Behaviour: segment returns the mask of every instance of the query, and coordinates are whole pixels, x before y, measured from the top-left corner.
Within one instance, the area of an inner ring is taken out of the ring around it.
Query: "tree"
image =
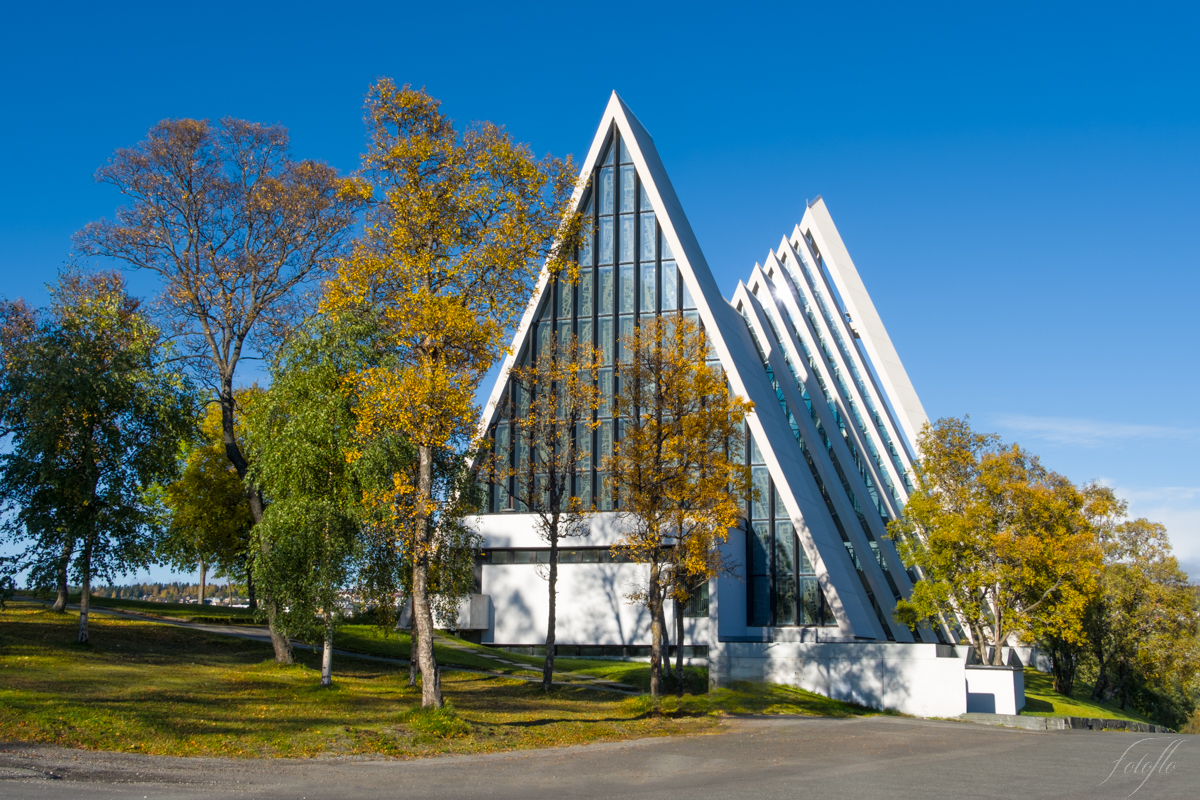
[[[543,260],[552,274],[560,270],[575,243],[562,219],[574,184],[572,164],[548,157],[538,161],[499,127],[485,122],[458,133],[430,95],[382,80],[372,87],[367,99],[368,148],[363,165],[364,180],[373,193],[368,226],[353,255],[341,265],[322,307],[335,314],[361,305],[377,309],[384,342],[395,358],[391,365],[363,371],[357,381],[361,399],[359,436],[366,441],[404,436],[417,452],[415,481],[399,472],[391,489],[372,498],[386,508],[410,510],[413,547],[412,600],[424,706],[442,706],[432,645],[433,619],[429,601],[429,563],[440,546],[435,534],[454,528],[446,519],[459,499],[435,493],[434,462],[437,453],[473,454],[477,410],[474,400],[477,385],[504,349],[517,312],[524,307]]]
[[[514,497],[523,509],[534,514],[540,535],[550,546],[547,570],[549,599],[545,659],[543,669],[543,691],[551,690],[555,655],[556,599],[560,540],[588,534],[592,510],[574,490],[575,477],[583,457],[590,464],[592,431],[599,427],[593,416],[601,401],[598,386],[599,353],[573,336],[568,344],[541,352],[533,363],[512,368],[510,376],[519,398],[502,411],[513,425],[515,436],[525,444],[517,450],[528,455],[513,468],[506,462],[493,464],[493,482],[506,481],[510,473],[516,476]]]
[[[170,351],[142,312],[139,301],[126,295],[122,277],[116,272],[89,274],[67,271],[52,290],[49,313],[35,314],[22,304],[5,304],[0,408],[11,449],[0,457],[0,496],[17,510],[8,518],[8,536],[26,546],[19,560],[30,572],[30,582],[44,584],[66,571],[66,561],[77,551],[72,570],[82,587],[78,642],[87,643],[91,578],[148,565],[152,557],[154,528],[159,516],[150,487],[175,476],[178,441],[190,435],[196,400],[186,379],[170,367]]]
[[[249,575],[246,564],[253,520],[244,485],[226,456],[221,434],[221,408],[210,404],[199,427],[200,437],[184,446],[181,460],[183,467],[180,477],[163,487],[163,500],[169,515],[165,533],[158,545],[158,556],[179,569],[188,570],[199,563],[199,603],[204,604],[206,569],[213,565],[226,576]]]
[[[944,619],[959,624],[983,661],[987,661],[990,647],[992,664],[1003,665],[1001,648],[1011,635],[1056,636],[1077,642],[1082,635],[1082,618],[1095,587],[1100,567],[1097,524],[1112,513],[1115,501],[1110,490],[1095,486],[1078,488],[1065,478],[1044,468],[1036,458],[1016,445],[1004,446],[995,435],[975,433],[966,420],[946,418],[924,428],[917,441],[921,458],[915,466],[917,485],[900,518],[888,526],[903,560],[920,568],[923,576],[908,599],[897,602],[896,618],[911,627],[924,622],[939,626]]]
[[[249,351],[269,356],[303,315],[306,288],[325,276],[342,252],[358,206],[357,183],[339,178],[331,167],[315,161],[292,161],[286,128],[225,118],[215,125],[206,120],[177,119],[160,121],[135,148],[121,149],[96,174],[97,180],[115,187],[129,204],[117,210],[116,220],[93,221],[76,235],[76,245],[83,255],[110,257],[156,274],[163,284],[162,303],[165,317],[190,350],[195,373],[211,386],[222,411],[222,437],[227,458],[244,481],[250,466],[236,435],[237,404],[235,391],[238,365]],[[279,603],[264,597],[277,661],[291,662],[291,645],[274,623]],[[260,493],[251,491],[249,501],[253,520],[260,521],[265,507]]]
[[[664,318],[644,321],[623,344],[629,356],[619,367],[619,388],[614,400],[620,421],[618,441],[606,463],[616,493],[623,532],[618,548],[634,561],[649,564],[646,583],[629,597],[647,605],[652,622],[651,695],[661,695],[664,628],[663,602],[671,596],[684,603],[698,581],[710,579],[726,570],[719,548],[738,521],[749,486],[747,469],[738,465],[745,416],[753,404],[732,395],[722,373],[706,363],[708,345],[704,332],[688,318]],[[682,649],[677,663],[682,681]]]
[[[280,630],[289,637],[311,635],[317,616],[322,620],[323,650],[321,686],[332,685],[333,634],[336,625],[338,592],[348,584],[356,552],[362,494],[351,463],[356,444],[355,397],[348,390],[347,378],[363,366],[364,348],[354,329],[318,319],[286,344],[272,370],[272,387],[249,407],[247,444],[252,457],[250,484],[271,499],[253,534],[264,546],[256,548],[252,572],[260,588],[288,609],[276,617]]]
[[[1117,698],[1124,709],[1130,704],[1131,693],[1137,684],[1148,684],[1152,689],[1168,690],[1173,679],[1186,685],[1200,668],[1197,649],[1198,618],[1196,597],[1174,555],[1164,526],[1141,518],[1116,525],[1104,542],[1104,569],[1098,597],[1087,616],[1087,629],[1098,672],[1091,696],[1102,701]]]

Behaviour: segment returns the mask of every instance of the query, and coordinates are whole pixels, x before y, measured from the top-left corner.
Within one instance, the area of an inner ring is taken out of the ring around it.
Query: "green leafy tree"
[[[339,620],[337,595],[351,581],[361,523],[361,489],[352,462],[356,447],[355,399],[346,378],[363,368],[364,351],[350,329],[319,318],[286,344],[272,370],[272,386],[249,407],[247,441],[253,458],[249,481],[270,500],[260,522],[254,529],[254,536],[263,546],[256,548],[252,571],[259,587],[287,609],[276,617],[277,628],[288,637],[314,635],[317,618],[324,643],[321,686],[332,685],[333,632]]]
[[[1176,686],[1187,686],[1200,668],[1200,654],[1197,647],[1198,621],[1196,596],[1173,554],[1164,526],[1138,518],[1116,525],[1104,543],[1104,567],[1098,598],[1089,611],[1085,624],[1098,671],[1092,697],[1102,700],[1117,699],[1123,708],[1128,706],[1136,688],[1145,686],[1151,693],[1170,694]],[[1184,720],[1191,711],[1190,707],[1179,715]]]
[[[1111,514],[1115,501],[1110,490],[1094,486],[1078,488],[1064,477],[1045,469],[1035,457],[1015,445],[1003,447],[997,436],[973,432],[966,420],[947,418],[925,427],[918,439],[917,487],[906,505],[903,516],[888,526],[905,563],[916,565],[923,575],[908,599],[897,603],[896,618],[912,627],[924,622],[958,624],[984,661],[991,648],[993,664],[1002,664],[1001,648],[1012,635],[1033,637],[1058,636],[1077,642],[1083,636],[1082,621],[1101,569],[1097,523]]]
[[[20,303],[3,304],[3,373],[0,379],[0,415],[11,449],[0,457],[0,495],[13,512],[6,518],[6,535],[24,547],[19,563],[30,571],[30,582],[46,585],[61,573],[74,552],[71,568],[82,589],[78,641],[87,643],[90,590],[93,578],[146,566],[152,561],[157,523],[161,517],[150,488],[176,475],[178,441],[192,435],[196,399],[186,379],[172,368],[160,334],[141,311],[139,301],[127,295],[121,275],[112,271],[90,274],[68,271],[51,290],[51,308],[39,315]]]
[[[207,568],[215,567],[218,573],[231,578],[249,575],[246,567],[253,521],[244,484],[226,456],[220,430],[220,406],[210,405],[200,425],[200,438],[184,447],[182,475],[163,488],[162,498],[168,512],[166,531],[158,546],[158,556],[178,569],[187,570],[199,565],[199,603],[204,604]]]

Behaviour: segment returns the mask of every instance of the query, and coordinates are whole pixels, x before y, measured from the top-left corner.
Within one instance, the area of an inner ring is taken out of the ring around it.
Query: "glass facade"
[[[616,510],[619,500],[602,469],[605,457],[611,456],[620,430],[614,418],[614,394],[619,391],[620,367],[628,358],[621,340],[632,335],[641,318],[682,313],[696,317],[695,305],[681,277],[670,248],[663,239],[661,225],[628,150],[615,128],[593,172],[580,207],[588,219],[590,231],[576,253],[581,272],[577,285],[555,280],[538,308],[531,337],[518,355],[518,364],[531,364],[545,348],[564,345],[574,335],[597,346],[601,363],[598,378],[601,400],[595,420],[596,430],[578,430],[580,459],[572,493],[600,511]],[[502,423],[493,426],[490,437],[497,459],[515,469],[527,458],[528,446],[517,429]],[[524,511],[518,475],[489,482],[487,512]],[[516,387],[506,386],[507,400],[519,409]]]
[[[833,626],[836,622],[821,590],[813,566],[797,536],[792,520],[784,508],[756,442],[748,433],[753,492],[747,500],[747,553],[748,627],[805,626]]]

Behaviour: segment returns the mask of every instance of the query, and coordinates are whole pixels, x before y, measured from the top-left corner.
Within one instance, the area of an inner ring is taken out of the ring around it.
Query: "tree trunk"
[[[1104,700],[1104,695],[1108,687],[1108,666],[1106,661],[1101,655],[1098,659],[1098,671],[1096,680],[1092,690],[1091,699],[1102,701]]]
[[[648,603],[650,607],[652,625],[651,632],[652,637],[650,671],[650,693],[652,697],[660,697],[662,693],[662,644],[663,632],[660,620],[661,601],[659,584],[660,576],[659,563],[655,562],[651,564],[648,592]]]
[[[68,601],[68,569],[70,557],[73,549],[73,543],[68,539],[64,544],[57,571],[57,597],[52,608],[53,612],[64,612]]]
[[[443,704],[437,673],[437,666],[433,650],[434,630],[431,608],[428,597],[428,572],[429,550],[432,543],[427,510],[432,503],[432,447],[421,444],[418,448],[419,470],[416,502],[421,509],[416,519],[414,534],[416,541],[413,574],[413,611],[414,629],[419,635],[417,646],[418,661],[422,679],[422,706],[440,708]]]
[[[332,685],[333,629],[333,616],[330,609],[325,609],[325,627],[324,646],[322,658],[322,667],[320,685],[327,687]]]
[[[410,664],[408,686],[415,687],[418,668],[417,644],[418,636],[417,629],[412,623],[410,618],[410,656],[409,660]]]
[[[234,422],[235,416],[235,400],[232,387],[232,373],[223,377],[219,399],[222,411],[222,435],[227,457],[237,472],[239,478],[245,481],[249,465],[236,440]],[[294,663],[293,649],[290,640],[280,632],[278,626],[279,606],[271,597],[264,597],[264,602],[272,644],[277,662],[284,664]],[[261,522],[265,507],[261,492],[254,489],[248,489],[247,494],[252,517],[255,525]],[[263,557],[269,556],[270,545],[264,541],[260,544]]]
[[[198,605],[204,605],[205,597],[206,567],[207,566],[205,560],[201,557],[199,565]]]
[[[553,525],[550,532],[549,585],[549,607],[545,657],[542,680],[543,691],[548,692],[552,689],[556,642],[556,589],[558,562],[558,540],[557,525]]]
[[[90,536],[82,551],[82,567],[81,572],[82,580],[79,619],[78,644],[89,644],[89,632],[90,590],[92,543]]]
[[[1055,637],[1049,641],[1053,676],[1053,687],[1055,691],[1066,696],[1071,696],[1078,667],[1079,648],[1063,639]]]
[[[257,610],[258,605],[257,603],[256,592],[251,569],[249,555],[247,552],[246,561],[246,580],[248,599],[248,608],[252,611]]]
[[[684,691],[683,650],[685,633],[683,612],[684,606],[677,598],[674,602],[674,609],[676,628],[676,665],[677,695],[683,697]]]

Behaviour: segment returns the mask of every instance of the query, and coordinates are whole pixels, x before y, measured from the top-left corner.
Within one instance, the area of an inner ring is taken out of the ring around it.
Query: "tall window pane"
[[[791,522],[775,522],[775,544],[776,574],[781,575],[794,573],[794,536]]]
[[[644,181],[640,187],[640,197],[639,206],[642,211],[652,211],[653,207],[646,190]]]
[[[567,280],[560,280],[558,283],[559,301],[558,308],[558,319],[565,320],[572,318],[572,311],[574,291],[574,286]]]
[[[755,497],[752,504],[752,519],[767,519],[769,515],[769,475],[766,467],[752,467],[752,479],[755,490]]]
[[[614,272],[611,266],[599,267],[598,275],[599,281],[599,314],[612,314],[613,310],[615,286],[614,283]]]
[[[579,263],[582,269],[593,265],[593,246],[594,230],[589,219],[585,224],[587,227],[579,248]]]
[[[600,264],[609,264],[613,263],[613,249],[614,245],[613,238],[613,221],[611,217],[605,217],[600,219]]]
[[[640,259],[643,261],[653,261],[655,257],[655,217],[653,213],[643,213],[641,216],[641,230]]]
[[[622,166],[620,177],[621,181],[620,192],[621,196],[620,207],[622,213],[634,211],[634,202],[636,189],[634,177],[635,173],[634,166]]]
[[[598,379],[600,399],[599,406],[597,412],[600,417],[610,416],[613,412],[614,375],[612,368],[601,368],[598,373]]]
[[[641,264],[641,311],[646,312],[656,311],[656,272],[654,263]]]
[[[620,319],[619,342],[619,355],[620,359],[623,363],[627,363],[632,359],[632,354],[627,344],[632,337],[634,332],[634,318],[631,316],[622,316]]]
[[[800,611],[798,623],[802,625],[814,625],[821,624],[820,605],[820,587],[816,578],[801,578],[799,596],[800,604]]]
[[[635,216],[630,214],[620,216],[620,262],[630,262],[634,260],[635,246]]]
[[[795,580],[791,575],[786,576],[780,575],[775,578],[775,625],[794,625],[796,617],[796,603]]]
[[[614,173],[613,168],[609,167],[601,168],[600,181],[600,203],[599,214],[609,214],[613,213],[614,188]]]
[[[664,262],[662,265],[662,307],[664,311],[673,310],[678,309],[678,299],[677,294],[678,276],[676,266],[674,262]]]
[[[594,308],[594,277],[591,269],[586,269],[581,271],[579,282],[579,313],[581,317],[589,317],[593,314]]]
[[[495,484],[495,512],[509,509],[508,477],[504,471],[509,467],[510,429],[507,424],[497,425],[495,437],[495,451],[498,467]]]
[[[597,346],[600,351],[601,363],[605,365],[613,364],[613,352],[614,340],[613,321],[611,317],[605,317],[598,320],[598,341]]]
[[[635,297],[636,289],[634,268],[632,264],[620,266],[620,313],[627,313],[635,311]]]
[[[605,461],[613,455],[613,424],[611,420],[602,421],[599,427],[597,463],[602,469],[605,465]]]
[[[596,476],[599,492],[599,497],[598,508],[602,511],[609,511],[613,510],[613,500],[612,483],[608,474],[599,471]]]
[[[580,346],[584,348],[592,346],[593,342],[592,331],[593,333],[593,324],[591,320],[581,318],[578,323],[578,337]]]

